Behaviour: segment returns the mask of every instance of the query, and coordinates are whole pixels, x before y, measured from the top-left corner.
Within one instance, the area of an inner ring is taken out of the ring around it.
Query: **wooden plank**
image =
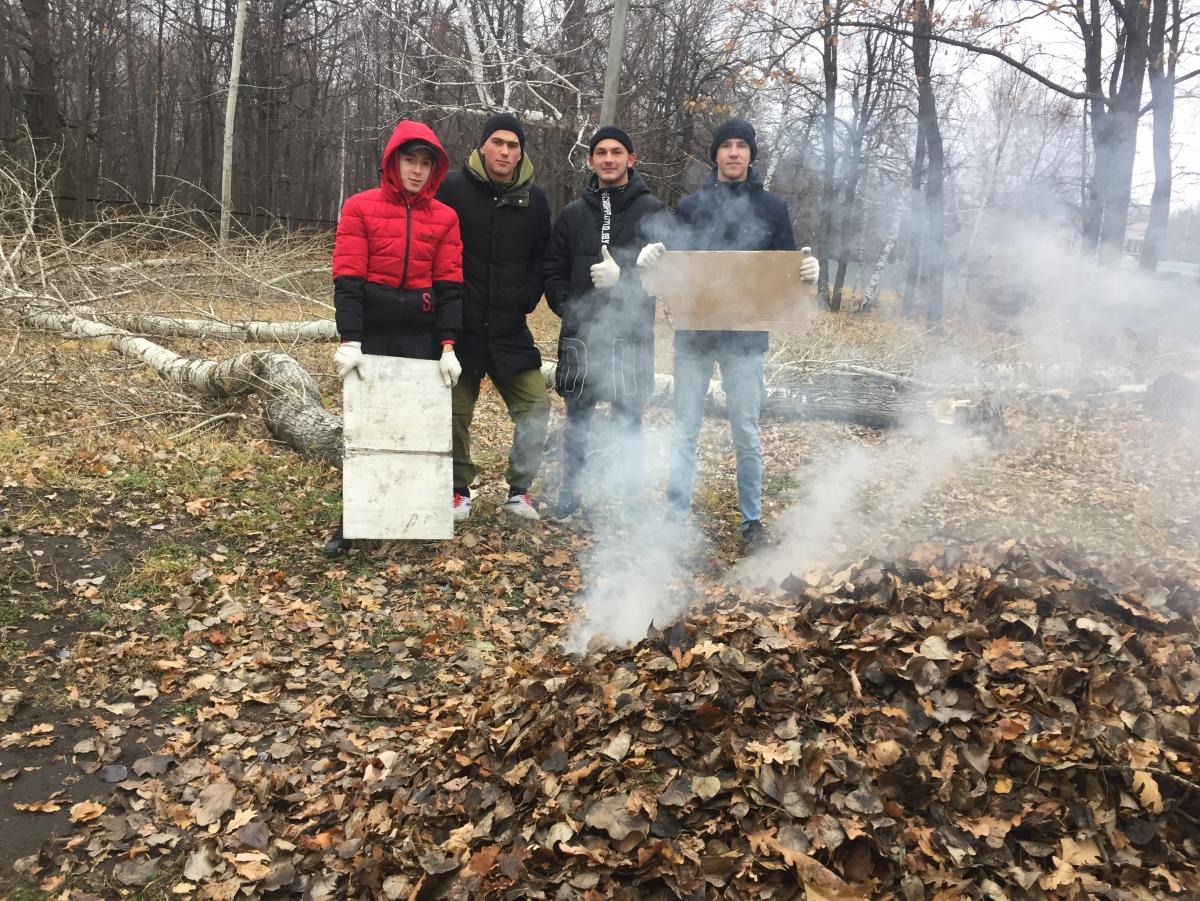
[[[800,265],[809,254],[800,251],[668,251],[657,265],[642,275],[646,291],[664,302],[671,322],[676,329],[763,330],[795,332],[805,331],[815,305],[816,291],[814,284],[800,281]]]
[[[443,383],[437,361],[365,355],[362,380],[352,376],[344,382],[343,401],[345,451],[343,463],[343,532],[348,539],[444,539],[453,536],[452,507],[451,406],[450,391]]]

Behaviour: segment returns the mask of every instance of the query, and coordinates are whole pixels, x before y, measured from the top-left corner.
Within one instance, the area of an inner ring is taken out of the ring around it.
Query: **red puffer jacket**
[[[462,324],[462,249],[456,212],[433,197],[449,168],[449,158],[429,126],[410,120],[399,121],[382,156],[380,186],[352,195],[343,205],[336,233],[332,267],[337,328],[343,341],[361,341],[364,353],[437,359],[441,343],[455,340]],[[398,148],[416,139],[437,149],[430,177],[420,192],[412,197],[403,189],[398,169]]]

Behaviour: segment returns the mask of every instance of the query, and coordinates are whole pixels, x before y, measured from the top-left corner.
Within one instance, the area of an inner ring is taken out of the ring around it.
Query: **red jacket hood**
[[[440,186],[449,168],[449,158],[433,131],[424,123],[405,119],[398,123],[385,149],[381,162],[380,187],[396,199],[402,199],[405,193],[399,178],[395,156],[400,146],[411,140],[420,140],[433,146],[436,151],[432,170],[429,178],[416,199],[425,200],[432,198]]]

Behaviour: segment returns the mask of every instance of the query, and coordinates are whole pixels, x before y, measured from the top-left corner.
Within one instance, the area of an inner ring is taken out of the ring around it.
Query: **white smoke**
[[[968,466],[980,461],[989,452],[986,440],[960,427],[941,424],[929,417],[890,432],[882,443],[871,445],[841,442],[829,448],[795,477],[803,487],[771,526],[777,543],[739,561],[731,578],[753,588],[782,580],[790,575],[885,551],[887,545],[897,539],[897,530],[930,496]]]
[[[578,599],[577,615],[569,630],[565,644],[567,652],[581,653],[594,643],[619,647],[640,641],[652,624],[662,629],[673,622],[695,601],[696,587],[687,562],[697,547],[697,537],[685,523],[668,521],[661,514],[642,511],[637,516],[621,516],[597,523],[595,541],[582,566],[587,585]]]

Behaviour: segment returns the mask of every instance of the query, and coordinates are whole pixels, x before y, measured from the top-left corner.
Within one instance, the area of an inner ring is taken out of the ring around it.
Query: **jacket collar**
[[[749,166],[746,180],[739,182],[722,182],[717,179],[717,169],[713,166],[702,187],[707,190],[720,190],[728,192],[733,195],[748,194],[765,190],[761,177],[753,166]]]
[[[496,206],[511,206],[524,207],[528,205],[535,167],[527,155],[522,155],[514,180],[506,185],[494,182],[489,178],[480,152],[477,147],[471,153],[463,167],[464,172],[468,178],[490,190],[498,192]]]
[[[590,176],[583,195],[586,202],[598,208],[601,202],[600,197],[605,190],[609,193],[614,209],[618,210],[622,209],[642,194],[649,193],[649,187],[635,168],[630,170],[629,182],[625,185],[615,189],[601,189],[594,173]]]

